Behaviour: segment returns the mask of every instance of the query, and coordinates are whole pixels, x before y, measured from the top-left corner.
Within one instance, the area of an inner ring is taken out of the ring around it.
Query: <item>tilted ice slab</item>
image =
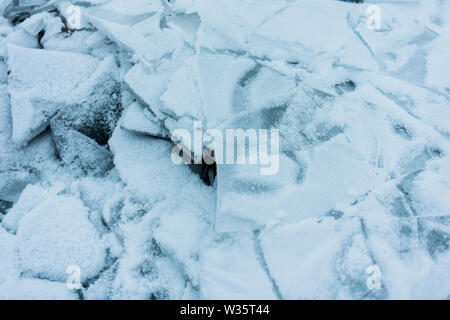
[[[140,61],[149,65],[159,64],[161,59],[169,59],[174,50],[184,45],[181,37],[174,31],[169,28],[161,29],[162,9],[157,6],[152,6],[141,12],[135,12],[122,14],[120,10],[111,12],[109,8],[121,1],[114,1],[103,7],[98,7],[88,10],[85,17],[99,30],[122,47],[137,57]],[[128,6],[132,5],[127,3]]]
[[[53,171],[57,165],[57,161],[54,155],[55,149],[50,134],[46,133],[36,138],[24,148],[20,148],[15,145],[12,140],[12,129],[11,108],[7,89],[7,85],[0,85],[1,94],[0,95],[0,148],[2,151],[0,154],[0,199],[8,201],[16,201],[27,184],[36,182],[40,176],[44,175],[50,171]]]
[[[184,198],[190,195],[194,198],[199,197],[192,195],[196,192],[203,192],[196,187],[202,186],[201,181],[187,166],[178,166],[171,161],[171,154],[174,146],[171,142],[163,139],[136,134],[128,130],[122,129],[121,120],[115,130],[109,142],[109,144],[114,155],[114,163],[119,173],[122,180],[131,188],[140,194],[146,195],[150,199],[157,199],[177,195]]]
[[[121,89],[118,80],[118,70],[114,57],[109,56],[101,61],[91,56],[59,51],[29,49],[10,45],[8,65],[11,71],[8,88],[11,98],[12,130],[12,141],[19,146],[23,146],[40,133],[45,130],[50,123],[55,144],[58,154],[66,165],[70,166],[76,171],[98,174],[102,174],[112,166],[112,155],[102,145],[106,144],[121,111]]]
[[[185,60],[192,56],[195,52],[187,47],[183,47],[172,54],[170,59],[159,65],[153,67],[149,67],[144,63],[141,62],[134,65],[124,77],[124,81],[128,86],[136,95],[143,106],[148,109],[155,117],[162,121],[168,116],[160,110],[160,98],[167,88],[167,84],[169,80],[178,69],[183,66]]]
[[[124,111],[124,115],[122,119],[121,124],[122,128],[136,133],[153,136],[154,137],[166,138],[170,138],[166,130],[162,126],[162,122],[152,115],[148,109],[143,107],[139,102],[134,102]]]
[[[47,188],[43,186],[28,184],[21,194],[20,197],[13,207],[9,210],[7,214],[2,221],[2,225],[10,232],[16,234],[20,223],[21,219],[35,207],[46,199],[57,194],[62,189],[61,187]]]
[[[72,97],[76,88],[83,82],[87,81],[99,65],[99,61],[91,56],[64,52],[23,48],[13,45],[8,45],[8,67],[10,71],[8,89],[10,96],[13,127],[12,139],[15,144],[23,146],[47,127],[50,119],[57,111],[59,106],[67,101],[68,97]]]

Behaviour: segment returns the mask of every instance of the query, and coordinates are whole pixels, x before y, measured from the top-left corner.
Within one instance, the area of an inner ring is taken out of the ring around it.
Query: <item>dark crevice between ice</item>
[[[335,87],[336,92],[340,95],[342,95],[347,92],[350,92],[355,91],[356,87],[357,87],[356,83],[351,80],[349,80],[344,82],[336,84]]]
[[[412,203],[413,200],[411,195],[412,183],[417,176],[424,171],[422,170],[418,170],[408,175],[397,185],[397,189],[402,193],[410,210],[413,214],[414,216],[418,216],[418,214]]]
[[[361,230],[367,250],[368,255],[371,261],[372,265],[376,265],[380,269],[380,273],[383,274],[382,269],[382,267],[378,264],[372,251],[369,245],[367,228],[364,220],[361,216],[359,219],[360,220]],[[384,299],[388,296],[388,292],[387,288],[382,280],[382,276],[381,278],[381,286],[380,290],[376,290],[379,291],[375,293],[375,297],[373,296],[374,294],[373,290],[370,290],[365,294],[360,297],[360,299],[382,298],[384,298]]]
[[[217,174],[217,170],[216,163],[215,163],[211,165],[207,164],[203,161],[202,164],[192,164],[188,165],[191,171],[197,174],[200,178],[207,186],[211,186],[214,185],[215,179]]]
[[[105,266],[97,275],[86,280],[82,283],[82,289],[74,291],[79,295],[79,300],[85,300],[84,294],[83,293],[83,289],[85,290],[89,289],[89,287],[95,284],[97,280],[98,280],[106,273],[111,273],[115,274],[117,270],[118,264],[118,258],[113,258],[110,254],[109,249],[107,249],[106,265]]]
[[[279,300],[283,300],[283,297],[275,280],[272,276],[271,274],[265,258],[264,253],[261,246],[260,234],[260,230],[256,230],[253,235],[255,235],[253,239],[255,252],[258,261],[265,272],[270,281],[272,285],[272,289],[274,294]]]

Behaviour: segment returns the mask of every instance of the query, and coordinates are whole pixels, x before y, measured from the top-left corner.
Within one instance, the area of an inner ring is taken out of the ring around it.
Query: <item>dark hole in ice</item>
[[[38,44],[40,49],[43,49],[44,48],[41,42],[45,34],[45,30],[41,30],[38,34]]]
[[[217,174],[217,170],[216,163],[215,163],[211,165],[206,164],[203,160],[203,164],[190,164],[189,167],[194,173],[198,174],[201,179],[206,185],[210,186],[214,184],[215,178]]]

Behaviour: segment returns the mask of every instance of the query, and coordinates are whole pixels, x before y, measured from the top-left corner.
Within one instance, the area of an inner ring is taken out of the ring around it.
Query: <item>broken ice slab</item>
[[[124,113],[121,123],[122,128],[141,134],[148,135],[155,137],[158,137],[166,139],[171,139],[169,134],[162,125],[161,121],[151,114],[149,110],[145,108],[138,102],[135,102],[127,108]]]
[[[107,75],[100,73],[95,78],[104,80],[99,83],[93,81],[91,90],[87,90],[87,92],[93,92],[79,104],[71,104],[60,108],[56,115],[50,119],[52,135],[55,142],[56,149],[64,164],[72,168],[77,174],[102,175],[107,171],[113,167],[112,154],[104,147],[107,143],[115,127],[122,110],[120,84],[113,78],[108,79]],[[91,86],[86,81],[79,91],[83,91]]]
[[[38,137],[25,148],[18,148],[12,143],[11,136],[12,126],[10,104],[6,85],[0,85],[0,177],[0,200],[16,201],[24,188],[30,183],[36,182],[39,178],[42,169],[52,161],[54,154],[54,146],[48,134],[44,134]]]
[[[10,95],[13,126],[12,138],[14,143],[23,146],[46,128],[50,119],[56,112],[61,104],[65,103],[74,93],[77,86],[86,81],[94,72],[99,64],[99,60],[87,55],[64,52],[24,48],[10,44],[8,48],[8,69],[10,69],[8,90]]]
[[[86,175],[101,176],[114,167],[113,162],[113,156],[105,147],[98,144],[92,139],[75,130],[71,129],[56,128],[53,124],[52,126],[52,133],[59,156],[64,164],[71,169],[74,175]]]
[[[36,206],[47,198],[51,196],[55,196],[58,192],[62,190],[62,187],[60,186],[49,188],[40,185],[28,184],[21,194],[18,200],[4,218],[1,223],[5,229],[14,234],[16,234],[21,220],[24,216]]]
[[[129,51],[131,55],[135,55],[140,61],[149,65],[158,65],[163,60],[167,60],[176,49],[185,46],[182,38],[175,32],[169,28],[161,28],[162,10],[160,2],[149,2],[150,6],[144,5],[144,11],[126,10],[122,13],[120,9],[125,7],[121,1],[113,1],[103,6],[95,7],[86,11],[85,15],[86,19],[109,38],[113,40],[120,46]],[[127,3],[126,8],[133,4]],[[142,1],[138,5],[143,6]]]
[[[163,120],[168,116],[160,110],[160,98],[166,89],[168,81],[175,71],[182,66],[187,58],[193,55],[193,51],[188,49],[175,52],[168,64],[164,64],[154,68],[149,68],[143,63],[138,63],[130,69],[130,70],[125,76],[124,80],[129,87],[138,97],[143,106],[149,107],[153,114],[161,120]]]
[[[130,131],[123,129],[120,121],[115,130],[109,142],[109,145],[114,155],[114,164],[121,178],[127,186],[139,193],[147,196],[151,199],[156,199],[168,197],[168,195],[177,195],[183,197],[191,197],[196,200],[202,191],[195,189],[196,194],[191,192],[191,185],[195,188],[203,187],[202,183],[195,174],[191,172],[187,166],[177,166],[171,160],[171,153],[174,147],[172,143],[163,139],[136,134]]]
[[[262,251],[269,271],[278,287],[281,295],[284,299],[367,299],[386,298],[386,290],[384,284],[384,278],[380,278],[378,290],[371,290],[367,284],[368,275],[367,268],[375,264],[365,238],[359,218],[345,216],[336,221],[332,217],[312,218],[293,224],[276,227],[262,232],[260,238]]]
[[[58,127],[76,130],[94,140],[101,145],[106,145],[118,121],[122,111],[122,104],[121,97],[122,95],[121,86],[117,79],[117,68],[113,59],[105,59],[90,78],[77,88],[77,96],[82,97],[79,101],[71,101],[66,105],[61,107],[51,121],[53,125],[57,123]]]

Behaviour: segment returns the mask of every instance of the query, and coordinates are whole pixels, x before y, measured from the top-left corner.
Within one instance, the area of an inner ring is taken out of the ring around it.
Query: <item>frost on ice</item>
[[[377,1],[377,11],[366,10],[373,1],[305,0],[99,0],[79,1],[0,0],[0,299],[448,299],[450,295],[450,78],[449,74],[450,4],[445,1]],[[277,131],[277,143],[266,156],[277,156],[276,170],[267,176],[260,173],[271,163],[229,164],[217,161],[222,151],[210,139],[213,131],[225,137],[228,129]],[[216,161],[179,164],[173,162],[174,145],[183,145],[182,153],[199,160],[207,149]],[[181,128],[192,141],[179,134]]]

